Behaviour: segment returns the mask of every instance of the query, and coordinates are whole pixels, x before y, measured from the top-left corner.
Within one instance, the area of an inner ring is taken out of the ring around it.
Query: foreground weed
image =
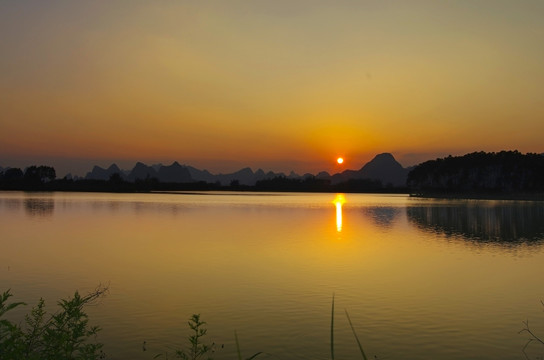
[[[527,342],[523,348],[522,351],[527,360],[528,358],[529,360],[529,356],[526,351],[531,343],[536,342],[534,343],[539,343],[540,345],[544,345],[544,339],[539,336],[530,328],[529,324],[529,320],[527,320],[523,322],[524,326],[524,328],[518,332],[521,334],[522,333],[528,333],[530,336]],[[544,301],[541,301],[541,302],[544,307]]]
[[[207,329],[205,328],[206,322],[200,321],[200,314],[193,314],[191,318],[189,319],[188,324],[193,333],[188,338],[190,346],[186,349],[179,349],[175,350],[175,357],[187,360],[197,360],[201,359],[214,360],[210,357],[214,352],[214,344],[210,345],[204,344],[201,339],[203,337],[207,334]],[[167,353],[155,355],[154,359],[158,358],[164,355],[167,360],[169,355]]]
[[[9,290],[0,295],[0,359],[61,360],[83,359],[87,360],[104,359],[105,355],[102,350],[103,344],[93,341],[101,328],[89,325],[88,317],[83,308],[105,294],[108,288],[100,287],[93,292],[83,297],[76,291],[73,297],[69,299],[64,299],[58,302],[60,310],[50,316],[46,314],[44,300],[40,299],[38,303],[25,318],[25,327],[2,318],[8,311],[25,304],[21,302],[7,304],[8,299],[12,296]]]
[[[185,349],[179,349],[175,350],[175,357],[185,360],[201,360],[199,359],[214,360],[210,356],[214,354],[215,350],[215,343],[208,345],[202,342],[202,338],[207,334],[207,329],[204,327],[207,323],[200,320],[200,314],[193,314],[188,323],[189,328],[192,330],[192,334],[188,338],[189,346]],[[234,333],[237,352],[239,360],[242,360],[242,357],[236,331]],[[168,360],[168,353],[164,352],[156,355],[154,359],[164,356]],[[258,352],[244,360],[252,360],[263,352]]]

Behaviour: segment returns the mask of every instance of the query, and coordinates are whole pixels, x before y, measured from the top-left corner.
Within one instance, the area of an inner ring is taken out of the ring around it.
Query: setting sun
[[[341,157],[338,157],[336,161],[337,161],[338,164],[342,164],[344,161],[345,160]]]

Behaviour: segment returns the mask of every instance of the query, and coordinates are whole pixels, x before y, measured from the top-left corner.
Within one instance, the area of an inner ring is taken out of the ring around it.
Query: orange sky
[[[107,166],[113,162],[130,169],[137,160],[152,163],[177,161],[214,172],[228,172],[247,166],[269,170],[301,173],[359,168],[379,152],[390,152],[405,166],[440,156],[478,151],[518,150],[524,152],[544,152],[544,104],[542,98],[544,91],[544,2],[534,1],[280,1],[200,1],[190,2],[106,1],[86,2],[82,1],[0,1],[0,166],[27,166],[40,161],[55,166],[60,174],[70,172],[82,175],[93,164]],[[334,161],[339,154],[347,160],[340,168]]]

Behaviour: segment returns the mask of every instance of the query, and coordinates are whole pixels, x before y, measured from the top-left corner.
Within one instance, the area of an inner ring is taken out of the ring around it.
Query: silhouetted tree
[[[119,173],[114,173],[112,174],[111,174],[108,181],[109,181],[109,183],[119,184],[124,182],[124,181]]]
[[[136,179],[135,182],[135,186],[137,191],[148,191],[155,190],[159,188],[159,180],[155,177],[150,177],[148,174],[145,179]]]
[[[23,171],[19,168],[10,168],[6,170],[5,170],[3,174],[3,179],[9,181],[16,180],[20,180],[22,179],[24,175]]]
[[[538,154],[522,154],[517,151],[502,151],[498,153],[477,152],[455,157],[449,156],[445,158],[428,161],[418,165],[408,174],[408,185],[413,191],[424,192],[491,192],[495,193],[502,192],[533,192],[544,191],[544,157]]]
[[[24,174],[24,178],[27,183],[38,183],[43,184],[43,183],[55,180],[56,176],[55,168],[51,167],[41,165],[43,166],[31,166],[26,169]]]
[[[235,179],[230,182],[230,187],[234,189],[236,189],[240,187],[240,183],[239,180]]]

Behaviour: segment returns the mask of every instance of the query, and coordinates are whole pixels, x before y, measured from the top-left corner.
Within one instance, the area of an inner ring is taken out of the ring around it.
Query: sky
[[[58,175],[69,172],[83,176],[94,164],[106,167],[114,163],[130,170],[136,162],[169,164],[176,161],[215,173],[235,171],[243,167],[296,173],[358,169],[379,153],[390,152],[405,167],[430,159],[479,151],[518,150],[522,152],[544,152],[544,2],[536,0],[380,1],[361,0],[187,1],[24,1],[0,0],[0,166],[23,167],[36,164],[55,166]],[[340,166],[334,160],[341,155],[346,161]]]

